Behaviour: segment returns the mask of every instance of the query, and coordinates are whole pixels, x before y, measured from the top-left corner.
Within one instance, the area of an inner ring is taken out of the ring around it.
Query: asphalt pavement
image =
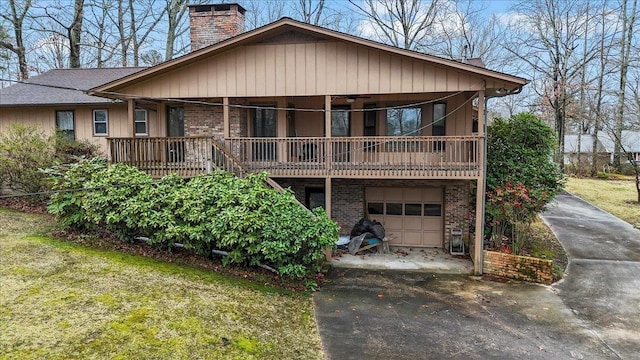
[[[314,297],[318,327],[327,359],[622,359],[640,359],[640,232],[622,221],[564,192],[551,205],[544,218],[568,252],[569,264],[564,280],[552,286],[518,283],[501,283],[470,276],[355,269],[332,269],[328,275],[329,281]]]

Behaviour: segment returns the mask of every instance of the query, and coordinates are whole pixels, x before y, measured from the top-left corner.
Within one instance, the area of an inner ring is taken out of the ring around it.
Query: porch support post
[[[326,177],[325,180],[325,210],[328,217],[331,218],[332,198],[332,180],[330,177]],[[332,258],[332,251],[330,248],[326,248],[325,251],[325,256],[328,261]]]
[[[483,89],[478,92],[478,148],[479,176],[477,180],[476,195],[476,213],[475,236],[475,242],[473,258],[474,260],[474,273],[480,276],[483,272],[483,251],[484,239],[485,205],[486,179],[486,164],[485,149],[486,145],[485,134],[485,93]]]
[[[332,147],[332,143],[327,139],[331,137],[331,96],[326,94],[325,99],[325,159],[325,163],[327,175],[331,173]]]
[[[223,135],[225,139],[230,138],[230,119],[229,102],[229,98],[227,97],[223,97]]]
[[[131,136],[134,137],[136,133],[135,128],[134,109],[135,111],[135,100],[133,99],[128,99],[128,121],[131,127],[130,128],[132,132],[131,131]]]
[[[282,109],[287,108],[287,101],[286,97],[279,97],[277,100],[277,105],[278,109],[276,112],[277,116],[276,135],[277,138],[287,138],[287,111]],[[287,156],[287,144],[284,142],[278,142],[277,155],[277,160],[282,162],[286,161]]]
[[[168,136],[168,127],[167,118],[166,103],[162,102],[157,104],[157,111],[158,125],[159,127],[158,132],[159,136],[164,137]]]

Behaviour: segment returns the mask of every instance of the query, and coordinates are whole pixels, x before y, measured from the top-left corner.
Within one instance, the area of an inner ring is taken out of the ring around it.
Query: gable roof
[[[23,83],[19,83],[0,89],[0,106],[4,107],[8,106],[74,104],[87,104],[110,103],[111,99],[87,95],[85,92],[71,89],[87,90],[97,86],[140,71],[146,67],[128,67],[124,68],[101,68],[79,69],[55,69],[28,79]]]
[[[305,23],[289,18],[282,18],[274,22],[201,49],[192,52],[175,59],[167,61],[142,71],[94,88],[90,92],[95,93],[114,91],[124,88],[137,82],[143,81],[176,69],[202,60],[237,47],[254,43],[258,43],[288,32],[294,32],[306,35],[310,37],[333,41],[340,41],[356,45],[360,45],[409,58],[455,69],[473,75],[487,77],[513,84],[513,91],[528,83],[526,79],[492,70],[472,64],[451,60],[410,50],[403,49],[344,33]]]

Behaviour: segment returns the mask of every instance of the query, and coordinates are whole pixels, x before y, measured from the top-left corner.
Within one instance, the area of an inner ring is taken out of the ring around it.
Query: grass
[[[313,308],[309,296],[275,289],[197,269],[118,252],[93,249],[49,238],[45,234],[51,218],[0,209],[0,359],[66,359],[73,358],[156,359],[161,358],[186,359],[322,359],[321,345],[313,317]]]
[[[635,225],[640,223],[640,204],[636,203],[637,197],[634,180],[610,180],[579,178],[569,178],[566,185],[566,190],[580,197],[604,210],[629,223]]]

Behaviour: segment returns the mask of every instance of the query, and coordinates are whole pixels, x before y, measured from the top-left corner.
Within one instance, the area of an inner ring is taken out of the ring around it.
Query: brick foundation
[[[483,270],[484,274],[503,278],[546,284],[551,284],[553,281],[553,262],[549,260],[515,255],[490,251],[484,251]]]

